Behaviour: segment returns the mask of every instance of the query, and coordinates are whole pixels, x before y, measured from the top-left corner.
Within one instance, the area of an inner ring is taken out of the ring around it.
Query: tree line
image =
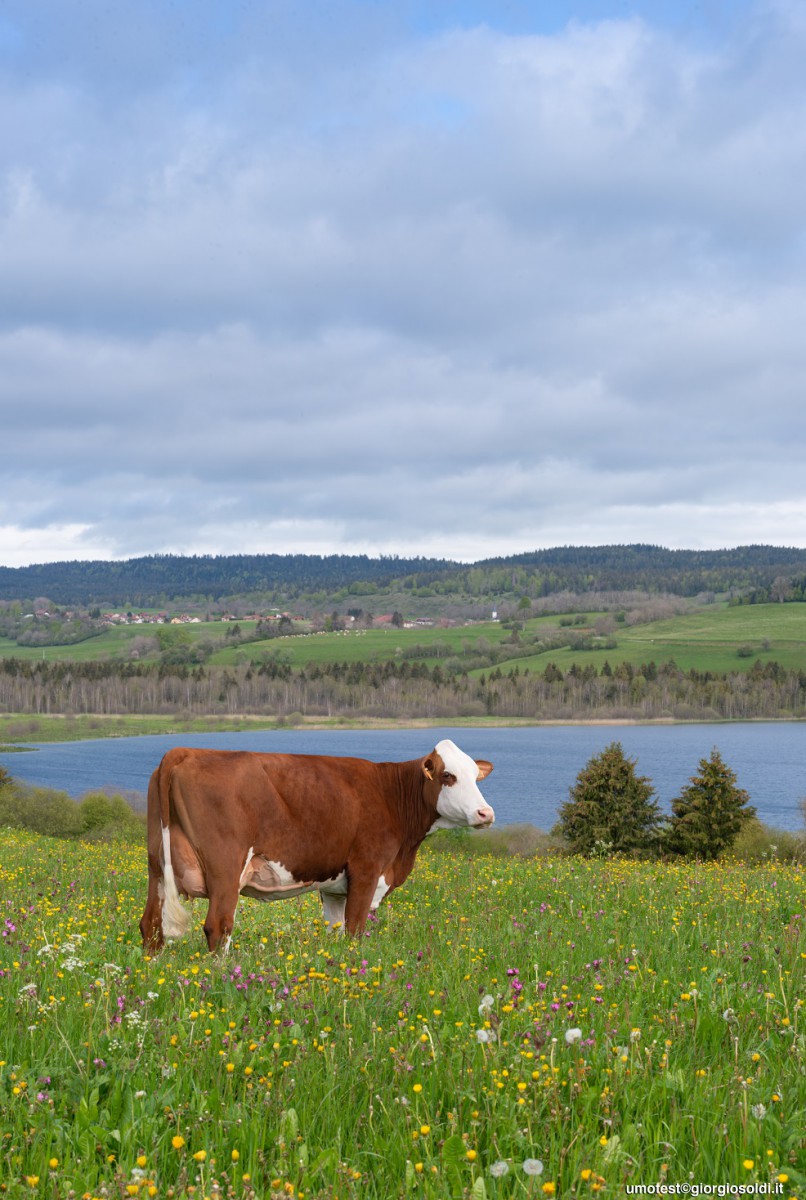
[[[31,714],[258,714],[280,719],[299,717],[400,718],[496,717],[534,719],[612,718],[699,720],[806,717],[806,672],[787,669],[775,662],[757,662],[746,672],[715,673],[681,669],[674,663],[575,665],[564,671],[551,662],[540,672],[499,666],[478,675],[405,659],[378,663],[313,664],[296,670],[278,656],[263,662],[230,667],[193,666],[135,662],[55,662],[0,659],[0,712]]]
[[[599,547],[561,547],[466,564],[433,558],[353,555],[151,555],[118,562],[97,561],[48,563],[14,568],[0,566],[0,601],[46,596],[60,605],[125,604],[141,608],[160,607],[178,599],[195,598],[201,602],[257,594],[276,602],[308,596],[366,595],[385,590],[416,596],[458,596],[493,599],[523,595],[536,599],[565,591],[588,594],[593,592],[636,589],[652,594],[666,592],[689,597],[705,592],[746,594],[752,588],[771,597],[778,582],[778,591],[792,588],[792,599],[806,595],[806,549],[756,545],[716,551],[672,550],[652,545],[618,545]]]

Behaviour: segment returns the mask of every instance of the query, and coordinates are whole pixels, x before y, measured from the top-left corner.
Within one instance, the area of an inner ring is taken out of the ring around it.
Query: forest
[[[716,672],[680,669],[674,662],[633,664],[572,665],[564,671],[550,661],[543,671],[498,666],[477,676],[415,661],[324,663],[297,669],[278,660],[223,668],[142,663],[21,661],[13,658],[0,660],[0,711],[33,715],[132,714],[258,714],[281,724],[301,723],[304,719],[435,719],[492,717],[531,720],[607,719],[732,720],[806,717],[806,670],[786,669],[776,662],[757,662],[746,671]]]
[[[0,566],[0,602],[48,597],[56,605],[158,607],[181,600],[210,603],[238,596],[252,596],[281,605],[307,598],[316,603],[336,602],[351,594],[363,596],[393,592],[409,596],[495,600],[521,595],[536,599],[565,591],[580,593],[632,590],[692,597],[705,592],[742,596],[760,603],[770,599],[803,600],[806,595],[806,549],[756,545],[714,551],[672,550],[650,545],[617,545],[593,547],[560,547],[468,564],[436,559],[334,555],[253,555],[197,556],[153,555],[121,561],[58,562],[13,568]]]

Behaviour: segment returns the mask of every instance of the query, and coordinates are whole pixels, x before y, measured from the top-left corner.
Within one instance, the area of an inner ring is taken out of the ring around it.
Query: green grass
[[[344,1198],[622,1196],[628,1183],[783,1184],[783,1196],[803,1195],[806,1107],[804,872],[796,867],[469,858],[423,851],[411,879],[384,904],[366,939],[329,939],[313,898],[273,905],[242,902],[230,957],[222,962],[207,956],[200,927],[204,904],[196,904],[193,934],[152,961],[142,957],[136,926],[146,894],[144,851],[61,842],[0,830],[0,887],[5,925],[0,972],[0,1177],[8,1197],[124,1196]]]
[[[633,626],[617,626],[615,633],[617,647],[588,650],[550,650],[538,655],[526,655],[516,664],[522,669],[542,672],[550,660],[564,671],[574,662],[582,666],[590,662],[600,668],[605,659],[613,666],[624,661],[635,666],[654,660],[656,664],[674,659],[680,668],[718,673],[748,670],[756,660],[778,662],[784,667],[797,670],[806,669],[806,605],[777,605],[730,607],[716,605],[668,620]],[[752,648],[749,655],[740,658],[737,652],[742,645]]]
[[[748,670],[756,659],[774,660],[791,669],[806,669],[806,604],[776,604],[734,607],[715,604],[672,619],[635,626],[617,625],[615,632],[617,647],[586,650],[560,649],[534,654],[526,644],[501,666],[542,671],[550,660],[565,670],[572,662],[593,664],[628,662],[635,666],[650,660],[660,663],[673,658],[681,668],[717,672]],[[278,638],[240,645],[236,640],[213,653],[209,664],[224,666],[259,659],[264,655],[278,655],[293,667],[336,662],[374,662],[400,658],[415,645],[424,647],[421,660],[433,665],[441,658],[426,649],[438,642],[450,648],[448,653],[461,656],[465,648],[475,649],[480,638],[496,646],[511,634],[496,621],[451,628],[375,629]],[[112,628],[99,637],[74,646],[35,648],[18,647],[7,639],[0,639],[0,656],[53,660],[84,661],[102,658],[128,658],[133,637],[156,637],[154,626]],[[225,638],[228,625],[214,622],[181,627],[193,640]],[[549,616],[527,620],[522,636],[524,641],[559,626],[560,616]],[[254,622],[241,622],[244,633],[254,632]],[[751,653],[740,658],[738,648],[749,647]],[[591,625],[599,614],[585,614]],[[574,626],[573,633],[586,632]]]

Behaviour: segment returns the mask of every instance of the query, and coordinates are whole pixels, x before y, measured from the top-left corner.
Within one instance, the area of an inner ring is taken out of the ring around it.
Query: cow
[[[439,828],[490,827],[495,812],[485,801],[477,785],[494,769],[487,760],[474,760],[449,740],[442,740],[423,760],[375,763],[360,758],[179,748],[168,751],[153,774],[148,787],[148,897],[140,928],[145,951],[157,952],[167,939],[185,934],[191,919],[179,896],[209,899],[204,929],[210,951],[227,952],[240,894],[273,901],[318,890],[327,927],[358,935],[385,895],[403,883],[413,868],[417,850],[428,833]]]

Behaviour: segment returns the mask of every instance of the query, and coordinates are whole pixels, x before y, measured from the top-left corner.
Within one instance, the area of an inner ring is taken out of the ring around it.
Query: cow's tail
[[[191,922],[190,913],[181,900],[176,883],[171,857],[170,826],[170,795],[173,766],[163,759],[152,780],[152,784],[156,789],[162,839],[163,867],[162,902],[162,930],[164,938],[171,939],[182,937],[187,931]]]

